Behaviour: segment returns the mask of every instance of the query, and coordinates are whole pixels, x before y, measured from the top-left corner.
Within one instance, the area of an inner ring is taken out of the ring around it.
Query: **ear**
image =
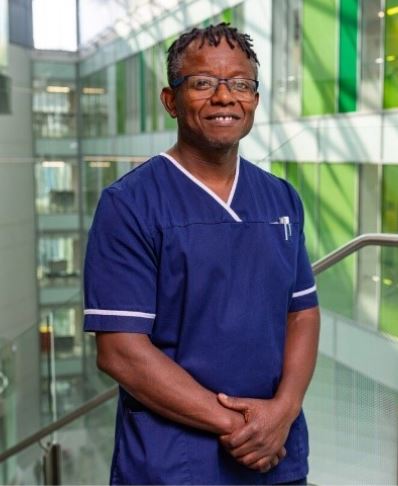
[[[162,103],[166,110],[172,118],[176,118],[177,114],[177,112],[175,104],[175,91],[169,87],[164,87],[161,92],[160,97]]]
[[[255,109],[257,108],[260,98],[259,92],[257,90],[255,97]]]

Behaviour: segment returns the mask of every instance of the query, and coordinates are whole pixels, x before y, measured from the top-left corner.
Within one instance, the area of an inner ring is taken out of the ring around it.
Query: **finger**
[[[270,458],[269,456],[265,456],[253,463],[248,466],[251,469],[264,473],[270,470],[271,468],[270,462]]]
[[[248,404],[245,400],[238,397],[230,397],[223,393],[219,393],[217,396],[219,402],[225,407],[236,411],[243,412],[244,414],[247,413],[248,408]],[[246,416],[245,414],[245,418],[246,420]]]
[[[242,446],[246,442],[253,438],[256,433],[256,431],[252,424],[247,424],[247,425],[227,436],[222,436],[226,438],[222,442],[225,447],[232,449]]]
[[[233,457],[238,458],[242,457],[255,451],[259,448],[257,444],[253,441],[246,441],[242,446],[235,448],[229,449],[229,452]],[[264,456],[264,450],[263,452],[262,456],[263,454]]]
[[[259,460],[264,458],[264,454],[258,451],[255,451],[251,453],[237,459],[237,462],[248,467],[258,462]]]

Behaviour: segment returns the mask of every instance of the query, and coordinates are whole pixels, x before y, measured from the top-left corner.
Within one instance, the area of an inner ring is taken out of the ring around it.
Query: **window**
[[[7,76],[0,74],[0,114],[11,114],[11,79]]]

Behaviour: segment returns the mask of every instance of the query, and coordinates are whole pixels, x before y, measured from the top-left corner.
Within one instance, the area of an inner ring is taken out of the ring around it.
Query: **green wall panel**
[[[380,330],[398,337],[398,248],[394,247],[388,248],[384,247],[381,252],[381,290],[380,313]],[[398,233],[398,165],[385,165],[383,169],[382,213],[382,231],[388,233]]]
[[[303,7],[302,75],[302,116],[332,113],[336,112],[337,79],[338,75],[337,50],[337,39],[338,25],[337,4],[336,0],[304,0]]]
[[[398,107],[398,0],[387,0],[386,4],[385,27],[385,60],[384,95],[384,108],[394,108]]]
[[[117,134],[126,134],[126,110],[127,106],[126,99],[126,64],[124,60],[116,63],[116,107],[117,129]]]
[[[278,161],[274,161],[272,162],[271,163],[271,171],[275,176],[283,178],[286,178],[286,165],[284,162]]]
[[[288,162],[287,167],[286,176],[289,181],[297,190],[303,203],[305,218],[304,230],[306,239],[306,246],[311,262],[318,260],[318,239],[319,215],[318,178],[319,164],[309,163],[302,163]]]
[[[332,164],[324,163],[320,165],[319,184],[319,241],[320,257],[332,251],[337,247],[351,240],[357,233],[358,176],[358,166],[354,164]],[[356,267],[355,262],[355,256],[351,256],[334,266],[318,277],[319,290],[321,305],[326,308],[351,318],[353,317]]]
[[[139,54],[139,74],[140,98],[141,102],[140,103],[140,129],[141,133],[146,131],[146,114],[145,112],[146,108],[145,104],[146,94],[145,84],[146,78],[144,53],[142,50]]]
[[[357,101],[357,65],[358,21],[358,0],[345,0],[340,2],[340,22],[339,57],[339,85],[338,112],[349,112],[356,111]]]

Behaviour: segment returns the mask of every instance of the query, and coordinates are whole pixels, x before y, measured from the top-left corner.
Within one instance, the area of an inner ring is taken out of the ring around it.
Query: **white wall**
[[[9,53],[10,62],[8,72],[12,79],[12,115],[0,115],[0,283],[0,336],[10,338],[19,334],[37,321],[36,287],[35,276],[35,226],[34,203],[34,185],[32,151],[32,135],[30,73],[30,55],[28,51],[16,46],[10,46]]]
[[[6,446],[10,446],[39,428],[39,353],[37,323],[38,318],[36,289],[34,181],[32,150],[31,83],[30,51],[10,44],[7,74],[12,78],[12,113],[8,115],[0,115],[0,339],[12,340],[18,337],[8,348],[4,348],[1,357],[8,380],[11,393],[7,393],[4,405],[4,411],[6,415]]]

